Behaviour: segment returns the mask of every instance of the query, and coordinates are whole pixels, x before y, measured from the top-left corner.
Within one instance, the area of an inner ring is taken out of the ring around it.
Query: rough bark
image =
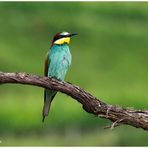
[[[113,123],[111,127],[112,128],[121,124],[126,124],[137,128],[141,128],[145,130],[148,130],[148,111],[146,110],[136,110],[127,108],[123,108],[119,106],[113,105],[108,104],[93,96],[78,86],[76,86],[66,82],[56,80],[56,79],[46,77],[42,77],[25,73],[6,73],[0,72],[0,84],[11,83],[15,83],[32,85],[55,90],[66,94],[70,96],[77,101],[82,104],[84,110],[87,112],[95,115],[101,117],[111,120]]]

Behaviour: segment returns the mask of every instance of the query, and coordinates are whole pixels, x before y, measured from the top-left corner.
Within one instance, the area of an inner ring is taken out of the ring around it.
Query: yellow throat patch
[[[69,44],[70,42],[70,37],[64,37],[66,38],[62,38],[55,41],[54,44],[59,44],[60,45],[65,43]]]

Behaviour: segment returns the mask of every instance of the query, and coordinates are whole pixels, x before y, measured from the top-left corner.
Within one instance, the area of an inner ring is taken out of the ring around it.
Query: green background
[[[146,109],[148,105],[148,3],[144,2],[143,3],[115,2],[110,3],[100,2],[22,2],[0,2],[0,71],[9,72],[26,72],[43,76],[44,59],[47,51],[50,47],[52,37],[55,33],[63,31],[75,32],[80,34],[72,38],[70,46],[72,57],[72,64],[66,77],[66,80],[83,88],[106,103],[119,105],[125,107],[131,107],[137,109]],[[0,86],[0,146],[92,146],[148,146],[148,133],[142,129],[138,129],[124,125],[118,127],[113,130],[103,128],[112,123],[108,120],[97,118],[92,115],[85,112],[80,104],[66,95],[58,93],[53,102],[50,114],[46,120],[45,124],[42,124],[41,119],[43,100],[43,89],[33,86],[8,84]]]

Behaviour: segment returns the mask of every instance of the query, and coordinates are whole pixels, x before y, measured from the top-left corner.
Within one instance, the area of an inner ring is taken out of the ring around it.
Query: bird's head
[[[74,33],[64,32],[59,32],[61,33],[57,33],[54,37],[52,41],[52,44],[56,44],[60,45],[65,44],[69,44],[70,42],[71,37],[78,34]]]

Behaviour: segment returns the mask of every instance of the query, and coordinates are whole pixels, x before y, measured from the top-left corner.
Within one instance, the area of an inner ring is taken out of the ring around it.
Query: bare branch
[[[11,83],[15,83],[32,85],[55,90],[66,94],[70,96],[77,101],[82,104],[83,108],[86,112],[91,113],[97,116],[111,120],[113,123],[111,127],[112,128],[118,125],[125,124],[130,125],[137,128],[141,128],[145,130],[148,130],[148,111],[136,110],[127,108],[123,108],[119,106],[106,104],[99,99],[98,99],[79,87],[79,86],[72,85],[72,84],[56,80],[56,79],[46,77],[42,77],[25,73],[6,73],[0,72],[0,84]]]

